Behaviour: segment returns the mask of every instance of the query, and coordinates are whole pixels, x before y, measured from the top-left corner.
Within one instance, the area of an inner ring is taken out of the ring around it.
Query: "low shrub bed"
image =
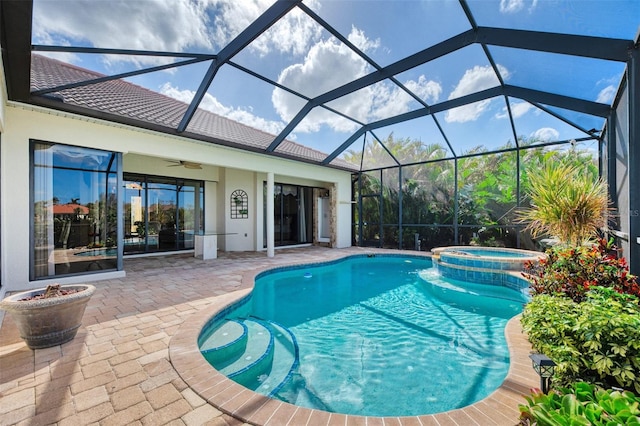
[[[584,382],[574,383],[571,387],[552,390],[547,395],[537,391],[527,398],[527,404],[520,405],[520,424],[525,426],[534,425],[540,426],[553,425],[604,425],[640,425],[640,398],[630,392],[614,390],[606,390]]]
[[[600,287],[594,287],[586,293],[583,302],[577,303],[569,298],[557,295],[540,294],[534,297],[525,307],[522,317],[522,324],[534,349],[549,356],[557,365],[553,379],[554,386],[567,386],[574,382],[583,381],[607,387],[615,386],[640,393],[640,307],[635,296],[618,293],[612,289]]]

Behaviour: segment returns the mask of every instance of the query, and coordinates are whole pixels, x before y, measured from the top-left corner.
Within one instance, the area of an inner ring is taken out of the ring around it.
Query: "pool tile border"
[[[531,352],[531,346],[522,332],[518,315],[508,322],[505,332],[511,360],[508,374],[501,386],[486,398],[469,406],[442,413],[418,416],[396,417],[382,417],[347,415],[300,407],[256,393],[236,383],[213,368],[200,353],[198,339],[203,327],[238,303],[249,300],[253,285],[249,288],[225,294],[214,298],[208,307],[186,319],[169,343],[169,358],[175,370],[193,391],[219,410],[241,421],[255,425],[373,425],[379,424],[422,425],[512,425],[517,423],[519,414],[518,405],[525,402],[524,396],[529,394],[530,389],[538,386],[538,378],[532,368],[528,356]],[[252,283],[259,274],[283,268],[277,267],[244,273],[242,283]],[[406,252],[407,255],[415,256],[415,252]],[[394,255],[404,254],[394,250]],[[306,264],[302,263],[290,267],[297,267]],[[377,251],[372,254],[384,254]]]

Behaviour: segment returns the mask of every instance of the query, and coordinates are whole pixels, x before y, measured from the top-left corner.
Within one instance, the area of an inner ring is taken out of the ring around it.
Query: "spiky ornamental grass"
[[[519,220],[527,225],[526,229],[530,231],[533,237],[537,237],[546,235],[558,238],[561,243],[575,247],[593,239],[601,229],[606,229],[611,212],[606,183],[600,178],[595,178],[575,164],[560,163],[549,163],[537,173],[530,176],[529,187],[527,193],[531,202],[531,207],[523,209],[519,212]]]

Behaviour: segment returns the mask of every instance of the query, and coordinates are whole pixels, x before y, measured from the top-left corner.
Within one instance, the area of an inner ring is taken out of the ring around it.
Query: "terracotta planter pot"
[[[81,289],[81,291],[66,295],[44,299],[34,300],[19,300],[44,293],[44,288],[19,293],[6,297],[0,304],[0,308],[9,312],[16,323],[21,337],[30,349],[40,349],[60,345],[73,339],[78,331],[87,304],[96,289],[93,285],[71,285],[61,286],[60,290]]]

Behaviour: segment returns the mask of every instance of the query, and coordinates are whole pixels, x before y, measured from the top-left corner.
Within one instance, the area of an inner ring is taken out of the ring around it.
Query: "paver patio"
[[[220,295],[251,287],[256,272],[276,266],[330,260],[350,254],[381,250],[357,248],[341,249],[310,247],[277,250],[275,258],[267,258],[265,253],[221,253],[217,259],[203,261],[188,254],[125,259],[126,278],[94,282],[97,289],[86,310],[81,328],[73,341],[57,347],[32,351],[20,339],[10,315],[5,315],[0,330],[0,425],[93,425],[242,425],[242,421],[220,411],[192,390],[172,364],[169,353],[169,342],[185,321],[213,306]],[[432,416],[397,418],[380,418],[347,416],[318,412],[310,416],[294,409],[285,419],[281,415],[288,404],[275,403],[259,406],[262,422],[275,425],[361,424],[508,425],[517,424],[518,406],[529,389],[539,385],[527,356],[531,349],[516,318],[506,327],[512,360],[510,372],[502,387],[486,399],[466,408]]]

